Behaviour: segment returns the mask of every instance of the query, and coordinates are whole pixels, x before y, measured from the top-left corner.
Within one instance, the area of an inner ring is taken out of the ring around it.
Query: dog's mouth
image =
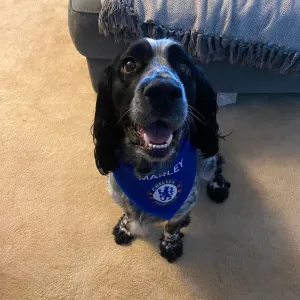
[[[160,150],[162,151],[167,149],[170,145],[173,139],[174,131],[170,126],[164,122],[160,121],[158,121],[153,123],[146,127],[142,127],[138,126],[137,130],[140,136],[143,146],[148,149],[153,150]]]

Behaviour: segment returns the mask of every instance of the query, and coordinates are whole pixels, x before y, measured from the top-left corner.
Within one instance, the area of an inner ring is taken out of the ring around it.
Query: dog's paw
[[[215,202],[218,203],[223,203],[229,196],[230,188],[231,184],[227,181],[224,178],[221,174],[219,174],[215,177],[208,183],[207,188],[207,193],[210,199]]]
[[[115,238],[115,242],[119,245],[126,245],[130,243],[134,237],[127,228],[126,223],[127,225],[127,219],[126,215],[123,215],[113,229],[113,234]]]
[[[182,235],[179,233],[175,238],[171,240],[165,239],[165,237],[162,238],[159,246],[160,250],[160,253],[162,257],[166,258],[169,263],[172,263],[178,259],[183,254],[183,250]]]

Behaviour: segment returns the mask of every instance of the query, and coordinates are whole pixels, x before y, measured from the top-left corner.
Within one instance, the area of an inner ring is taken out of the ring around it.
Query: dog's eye
[[[133,60],[129,59],[130,60],[126,60],[123,65],[123,71],[127,73],[130,73],[136,70],[137,67],[135,62]]]
[[[189,67],[186,65],[188,64],[182,63],[179,64],[179,69],[180,73],[184,74],[188,76],[190,75],[191,71]]]

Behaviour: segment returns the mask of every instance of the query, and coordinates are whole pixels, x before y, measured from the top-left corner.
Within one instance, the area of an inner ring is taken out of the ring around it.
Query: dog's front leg
[[[131,207],[126,206],[125,213],[119,220],[117,224],[115,226],[113,230],[113,234],[115,238],[116,243],[120,245],[123,245],[128,244],[136,237],[141,236],[145,236],[147,233],[147,223],[143,219],[143,215],[140,211],[136,210]]]
[[[176,216],[169,221],[168,222],[165,227],[165,230],[160,242],[160,251],[161,255],[165,258],[171,263],[173,262],[183,254],[183,245],[182,240],[183,234],[179,231],[183,227],[187,227],[190,222],[190,215],[184,215],[180,217]]]
[[[216,164],[212,179],[210,181],[207,186],[207,193],[210,199],[215,202],[218,203],[222,203],[228,198],[231,184],[224,178],[223,173],[223,167],[224,161],[222,157],[223,156],[217,155],[216,158]]]
[[[124,245],[129,244],[134,237],[134,235],[130,232],[129,225],[129,219],[126,213],[119,219],[118,223],[114,226],[113,230],[113,234],[115,238],[115,242],[119,245]]]
[[[200,159],[199,169],[200,171],[200,177],[206,181],[208,181],[207,188],[207,194],[211,200],[217,203],[222,203],[228,198],[231,184],[224,178],[223,173],[223,166],[224,162],[223,158],[219,155],[214,156],[206,159]]]

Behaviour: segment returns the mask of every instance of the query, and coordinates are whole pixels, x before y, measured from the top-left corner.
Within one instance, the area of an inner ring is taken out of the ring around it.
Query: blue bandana
[[[180,146],[180,150],[178,155],[173,161],[167,171],[159,174],[153,174],[142,177],[136,177],[132,166],[121,162],[120,161],[119,166],[113,173],[115,179],[118,184],[127,197],[141,210],[148,213],[168,220],[171,219],[184,203],[188,196],[193,186],[196,174],[197,166],[197,151],[186,139]]]

